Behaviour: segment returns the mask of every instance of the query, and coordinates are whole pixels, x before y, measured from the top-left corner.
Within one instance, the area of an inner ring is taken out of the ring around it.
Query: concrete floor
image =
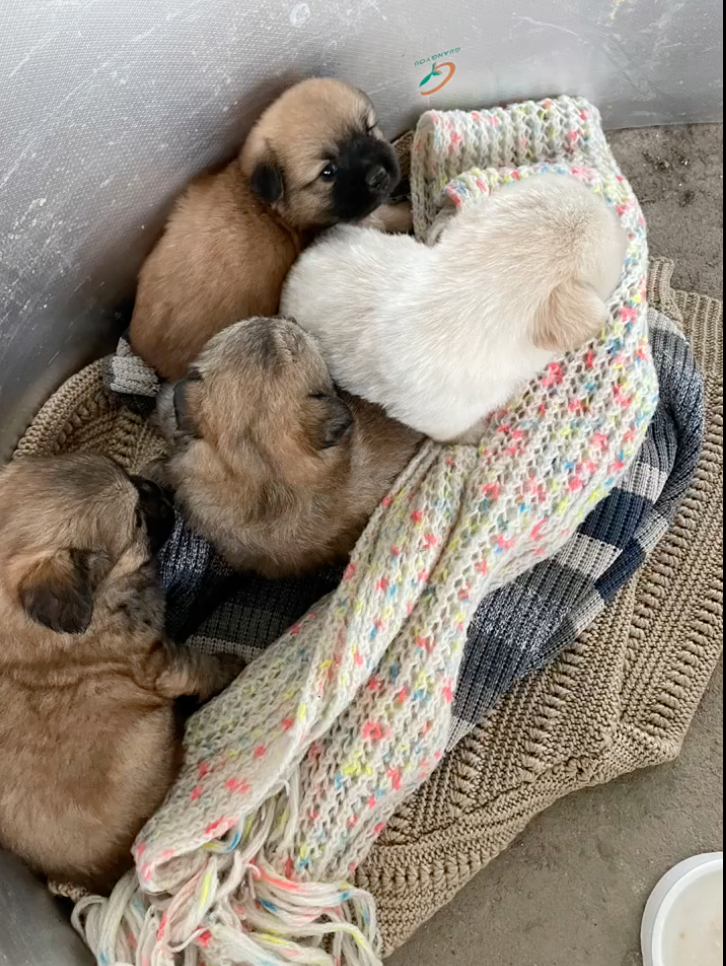
[[[641,966],[639,935],[641,915],[649,893],[662,874],[686,856],[723,848],[723,673],[721,668],[708,693],[680,760],[673,765],[631,776],[610,786],[579,794],[560,803],[532,824],[520,840],[485,871],[388,963],[392,966]],[[649,223],[652,253],[676,259],[676,285],[723,298],[723,185],[722,130],[721,126],[623,132],[612,136],[616,154],[644,204]]]

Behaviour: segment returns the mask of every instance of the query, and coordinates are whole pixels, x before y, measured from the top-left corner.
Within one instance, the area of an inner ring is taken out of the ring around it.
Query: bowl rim
[[[662,948],[665,925],[679,897],[693,885],[696,881],[723,870],[723,852],[714,852],[694,857],[679,864],[662,878],[653,892],[648,902],[643,920],[641,936],[644,966],[664,966]]]

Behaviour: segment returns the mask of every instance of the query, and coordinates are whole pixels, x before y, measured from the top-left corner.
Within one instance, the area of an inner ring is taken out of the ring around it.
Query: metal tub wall
[[[69,925],[47,890],[18,862],[6,853],[0,852],[0,966],[91,966],[95,960]]]
[[[232,153],[258,112],[284,84],[311,73],[342,75],[372,93],[391,135],[409,126],[424,109],[481,106],[512,99],[576,91],[598,102],[610,127],[720,119],[722,102],[722,5],[720,0],[520,0],[512,5],[489,0],[270,0],[3,0],[0,5],[0,458],[5,458],[41,402],[70,373],[109,348],[122,323],[115,309],[133,293],[135,276],[158,231],[172,198],[191,176]],[[421,86],[436,62],[447,65]]]

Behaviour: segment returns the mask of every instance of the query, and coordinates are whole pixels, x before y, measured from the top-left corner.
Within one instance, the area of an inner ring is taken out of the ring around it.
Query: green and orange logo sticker
[[[419,84],[421,96],[429,97],[438,93],[450,83],[456,74],[457,67],[454,61],[443,59],[460,52],[461,48],[455,48],[416,62],[415,66],[419,67],[425,65],[430,68],[427,74]]]
[[[434,95],[442,90],[453,78],[456,72],[456,66],[454,62],[445,62],[441,63],[434,63],[433,68],[429,74],[421,81],[419,87],[427,89],[421,91],[421,95],[425,97]],[[435,86],[426,87],[435,81]]]

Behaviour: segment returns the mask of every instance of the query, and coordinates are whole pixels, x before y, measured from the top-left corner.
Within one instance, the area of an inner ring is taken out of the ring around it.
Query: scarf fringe
[[[247,820],[243,832],[233,831],[223,840],[209,843],[202,866],[174,897],[149,895],[141,890],[135,873],[129,872],[118,884],[109,899],[90,895],[79,902],[73,912],[73,925],[94,954],[100,966],[233,966],[242,962],[247,966],[382,966],[381,946],[374,898],[347,882],[331,883],[297,882],[275,870],[267,856],[289,854],[298,824],[300,791],[299,776],[278,797],[267,802],[256,817]]]

